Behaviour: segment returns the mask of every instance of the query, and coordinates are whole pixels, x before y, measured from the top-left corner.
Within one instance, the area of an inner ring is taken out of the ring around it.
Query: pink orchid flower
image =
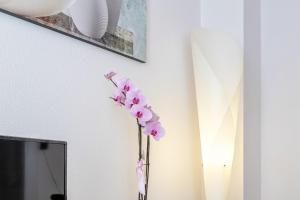
[[[140,90],[134,90],[129,92],[128,92],[126,96],[125,106],[130,109],[133,105],[145,106],[146,104],[146,98],[142,93]]]
[[[134,90],[134,86],[131,80],[127,78],[125,78],[117,80],[117,85],[120,90],[126,94],[127,93],[130,91]]]
[[[104,77],[108,80],[112,80],[112,79],[117,73],[112,70],[107,71],[104,75]]]
[[[135,105],[133,106],[132,106],[131,110],[131,114],[138,119],[140,125],[145,126],[147,121],[148,121],[152,118],[152,114],[150,110],[143,106]]]
[[[148,108],[152,113],[152,118],[146,123],[149,123],[159,121],[160,117],[152,110],[151,106],[146,106],[146,108]]]
[[[145,194],[145,185],[146,183],[144,174],[143,165],[144,167],[144,162],[141,158],[140,162],[139,160],[136,167],[136,173],[138,181],[138,187],[139,193],[143,194],[144,196]]]
[[[165,131],[163,127],[162,127],[160,122],[157,121],[148,123],[147,122],[144,133],[146,135],[151,135],[155,138],[154,139],[158,141],[165,135]]]
[[[122,92],[119,90],[117,90],[112,98],[116,103],[120,105],[124,105],[125,101],[125,97],[123,93],[124,92]]]

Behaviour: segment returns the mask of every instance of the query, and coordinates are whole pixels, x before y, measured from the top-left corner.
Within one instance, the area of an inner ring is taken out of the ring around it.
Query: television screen
[[[66,200],[66,144],[65,142],[18,138],[6,137],[0,136],[0,200]]]

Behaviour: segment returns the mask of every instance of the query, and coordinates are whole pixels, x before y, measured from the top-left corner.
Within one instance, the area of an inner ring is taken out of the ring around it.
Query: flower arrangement
[[[159,117],[152,109],[147,103],[147,99],[143,94],[133,83],[130,79],[126,78],[116,78],[117,73],[113,71],[109,71],[104,75],[106,79],[110,81],[117,89],[111,99],[119,105],[126,108],[136,120],[138,128],[138,143],[139,149],[138,160],[136,168],[136,172],[138,183],[138,200],[147,200],[148,195],[149,177],[150,165],[149,161],[150,155],[150,140],[152,136],[154,140],[158,141],[165,135],[165,131],[160,122]],[[147,136],[146,137],[146,155],[143,154],[143,135]]]

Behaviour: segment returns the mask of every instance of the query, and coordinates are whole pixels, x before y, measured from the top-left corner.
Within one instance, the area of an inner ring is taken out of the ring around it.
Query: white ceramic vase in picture
[[[108,23],[107,32],[112,33],[114,33],[118,24],[123,0],[107,0],[108,10]]]
[[[20,15],[30,17],[38,17],[54,15],[59,13],[66,9],[76,1],[74,0],[0,0],[0,8],[11,12]]]
[[[96,38],[101,38],[105,33],[107,29],[108,23],[108,9],[106,0],[76,0],[76,2],[70,7],[68,11],[70,14],[76,26],[81,33],[89,37]]]

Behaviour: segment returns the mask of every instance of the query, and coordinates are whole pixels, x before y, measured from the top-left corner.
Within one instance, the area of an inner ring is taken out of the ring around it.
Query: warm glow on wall
[[[230,180],[232,163],[235,149],[235,138],[238,130],[240,132],[242,107],[242,89],[241,87],[242,81],[243,59],[241,47],[230,37],[223,33],[202,29],[192,34],[192,44],[194,65],[195,83],[196,89],[199,124],[204,175],[205,189],[207,200],[226,200],[228,187]]]

